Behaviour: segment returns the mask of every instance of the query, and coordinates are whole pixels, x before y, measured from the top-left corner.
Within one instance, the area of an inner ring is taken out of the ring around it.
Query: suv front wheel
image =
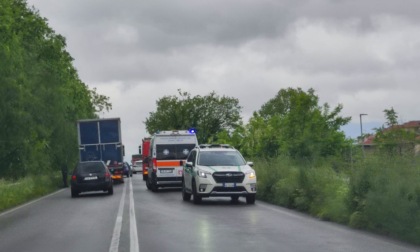
[[[202,197],[198,195],[197,190],[196,184],[194,179],[192,182],[193,198],[194,204],[200,204],[202,200]]]
[[[191,194],[187,192],[186,191],[185,184],[183,180],[182,189],[182,197],[184,201],[189,201],[191,198]]]
[[[246,199],[247,204],[254,204],[255,202],[255,194],[250,194],[252,195],[248,195],[247,194]]]

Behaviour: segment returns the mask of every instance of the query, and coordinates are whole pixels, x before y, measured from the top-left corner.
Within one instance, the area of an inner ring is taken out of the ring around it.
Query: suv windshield
[[[199,153],[198,165],[207,166],[236,166],[245,165],[246,163],[242,156],[236,151],[203,151]]]
[[[105,172],[105,168],[103,163],[101,162],[87,162],[83,163],[79,163],[77,170],[79,171],[77,172],[83,174],[88,173],[103,173]]]

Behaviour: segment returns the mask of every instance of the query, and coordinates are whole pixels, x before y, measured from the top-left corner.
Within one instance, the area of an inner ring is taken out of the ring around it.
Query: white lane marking
[[[15,211],[21,208],[23,208],[27,206],[37,202],[54,195],[59,193],[67,189],[65,188],[62,189],[50,194],[37,199],[29,202],[20,206],[14,208],[0,214],[0,217],[4,215],[6,215]]]
[[[130,252],[139,252],[138,234],[137,229],[136,219],[134,206],[133,189],[131,180],[130,178],[130,183],[129,187],[130,191],[129,190],[130,204],[130,248]]]
[[[117,217],[115,223],[113,234],[110,245],[109,252],[118,252],[120,238],[121,228],[122,226],[123,212],[125,200],[126,188],[126,183],[124,183],[124,186],[122,195],[119,206]]]

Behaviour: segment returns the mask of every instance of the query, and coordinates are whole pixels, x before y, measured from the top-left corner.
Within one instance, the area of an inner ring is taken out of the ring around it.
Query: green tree
[[[74,163],[77,159],[77,143],[75,121],[82,118],[94,118],[99,110],[112,108],[108,97],[97,94],[95,89],[91,91],[79,78],[77,72],[72,64],[73,59],[65,49],[66,45],[65,38],[55,33],[48,25],[46,19],[42,18],[36,10],[28,7],[25,0],[0,0],[0,94],[2,98],[0,102],[0,159],[2,166],[0,177],[15,178],[31,173],[36,173],[60,169],[60,165],[64,162]]]
[[[319,99],[315,94],[314,90],[310,89],[306,92],[299,88],[295,89],[289,88],[287,89],[281,89],[274,98],[265,103],[261,108],[251,119],[248,127],[249,133],[248,137],[254,146],[247,149],[253,148],[255,152],[254,155],[271,156],[275,156],[281,153],[297,158],[312,158],[318,156],[329,156],[339,154],[346,145],[345,135],[339,128],[348,123],[351,118],[338,116],[342,109],[342,104],[331,110],[329,104],[318,105]]]
[[[379,152],[384,152],[388,155],[413,155],[415,150],[415,146],[418,142],[416,132],[411,131],[406,129],[402,126],[398,124],[398,114],[391,106],[391,109],[386,109],[384,110],[386,121],[385,123],[388,127],[377,128],[374,140],[374,143],[378,145]]]
[[[233,131],[241,122],[240,112],[241,108],[237,99],[225,96],[220,97],[214,91],[205,96],[196,96],[192,97],[190,93],[178,90],[178,96],[165,96],[161,98],[156,102],[157,108],[155,112],[150,112],[144,123],[148,132],[152,134],[160,130],[185,129],[193,127],[197,129],[197,136],[200,143],[217,141],[217,134],[224,130],[229,131]]]

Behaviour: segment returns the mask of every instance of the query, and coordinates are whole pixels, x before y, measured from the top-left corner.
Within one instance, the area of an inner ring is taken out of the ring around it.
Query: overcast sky
[[[147,135],[144,122],[149,113],[156,110],[156,101],[166,95],[177,95],[177,89],[189,92],[192,96],[209,94],[212,90],[218,94],[238,98],[242,108],[242,116],[246,124],[250,116],[281,89],[291,87],[306,90],[313,88],[320,99],[320,104],[328,103],[332,108],[341,103],[344,107],[341,116],[352,116],[352,122],[343,129],[348,137],[360,136],[360,122],[359,115],[363,112],[363,133],[372,132],[373,128],[382,126],[385,121],[383,110],[393,107],[398,114],[400,123],[420,119],[419,93],[420,47],[420,0],[254,0],[145,0],[141,1],[77,0],[29,0],[28,4],[35,7],[55,31],[66,38],[68,51],[72,56],[80,77],[90,88],[97,88],[98,93],[108,96],[114,108],[100,117],[120,117],[122,122],[122,135],[126,150],[126,161],[136,152],[141,139]]]

